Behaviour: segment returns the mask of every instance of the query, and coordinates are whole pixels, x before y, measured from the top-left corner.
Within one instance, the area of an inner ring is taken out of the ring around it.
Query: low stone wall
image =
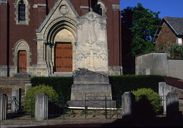
[[[136,74],[139,75],[159,75],[173,77],[181,79],[183,79],[183,64],[183,60],[172,60],[168,59],[167,54],[165,53],[149,53],[151,54],[147,54],[140,56],[136,57]]]
[[[136,57],[136,74],[139,75],[166,75],[168,71],[167,72],[168,67],[167,62],[168,64],[167,55],[164,53],[149,53],[151,54],[147,54],[140,56]]]
[[[33,66],[28,66],[27,69],[27,73],[28,73],[32,76],[48,76],[48,72],[47,67],[45,67],[41,65],[31,65]],[[10,77],[13,77],[18,73],[17,68],[16,66],[10,66],[9,69],[9,73]],[[7,69],[8,71],[7,66],[3,65],[5,66],[0,66],[0,77],[7,77]]]
[[[168,72],[167,76],[175,77],[176,78],[183,79],[183,60],[168,60]]]

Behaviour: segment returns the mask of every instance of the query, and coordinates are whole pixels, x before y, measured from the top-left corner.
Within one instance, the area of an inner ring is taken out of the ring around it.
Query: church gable
[[[69,19],[72,22],[73,19],[75,21],[78,15],[72,4],[69,0],[58,0],[55,4],[54,6],[46,18],[41,25],[37,30],[38,33],[46,31],[46,29],[55,24],[55,23],[65,19]]]

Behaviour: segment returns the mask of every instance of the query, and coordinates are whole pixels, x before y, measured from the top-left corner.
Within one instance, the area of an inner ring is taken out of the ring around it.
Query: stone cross
[[[7,108],[7,96],[3,94],[0,94],[0,121],[5,120],[6,120]]]
[[[35,119],[38,121],[42,121],[46,119],[48,119],[48,96],[44,94],[39,94],[36,96],[35,103]]]

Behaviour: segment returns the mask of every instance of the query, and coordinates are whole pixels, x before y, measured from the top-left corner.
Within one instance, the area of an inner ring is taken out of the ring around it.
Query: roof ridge
[[[163,18],[166,23],[173,29],[176,34],[176,35],[181,36],[179,35],[183,35],[183,16],[182,18],[180,17],[165,17]]]

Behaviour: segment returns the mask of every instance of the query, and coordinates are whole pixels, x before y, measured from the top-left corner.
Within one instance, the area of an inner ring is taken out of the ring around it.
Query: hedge
[[[55,91],[56,89],[57,94],[58,92],[59,97],[63,98],[63,96],[65,100],[69,100],[70,98],[71,91],[71,87],[73,82],[73,78],[71,77],[33,77],[31,80],[32,85],[33,87],[35,86],[39,86],[37,85],[43,84],[47,85],[52,86]]]
[[[164,81],[164,77],[160,76],[156,76],[148,75],[150,76],[138,75],[126,75],[122,76],[115,76],[109,77],[111,85],[112,85],[112,91],[113,99],[115,99],[115,97],[120,97],[124,92],[129,91],[135,90],[139,88],[150,88],[156,92],[158,92],[158,82],[160,82]]]
[[[109,79],[112,86],[112,89],[113,99],[115,99],[115,97],[121,97],[122,94],[126,91],[130,91],[135,90],[139,88],[150,88],[154,90],[156,92],[158,92],[158,82],[164,81],[164,77],[160,76],[143,76],[129,75],[126,75],[122,76],[110,76]],[[53,87],[56,90],[59,95],[60,96],[64,97],[67,101],[68,100],[70,99],[71,91],[71,87],[73,82],[73,78],[71,77],[35,77],[31,79],[31,82],[34,87],[35,86],[42,84],[49,85]]]

